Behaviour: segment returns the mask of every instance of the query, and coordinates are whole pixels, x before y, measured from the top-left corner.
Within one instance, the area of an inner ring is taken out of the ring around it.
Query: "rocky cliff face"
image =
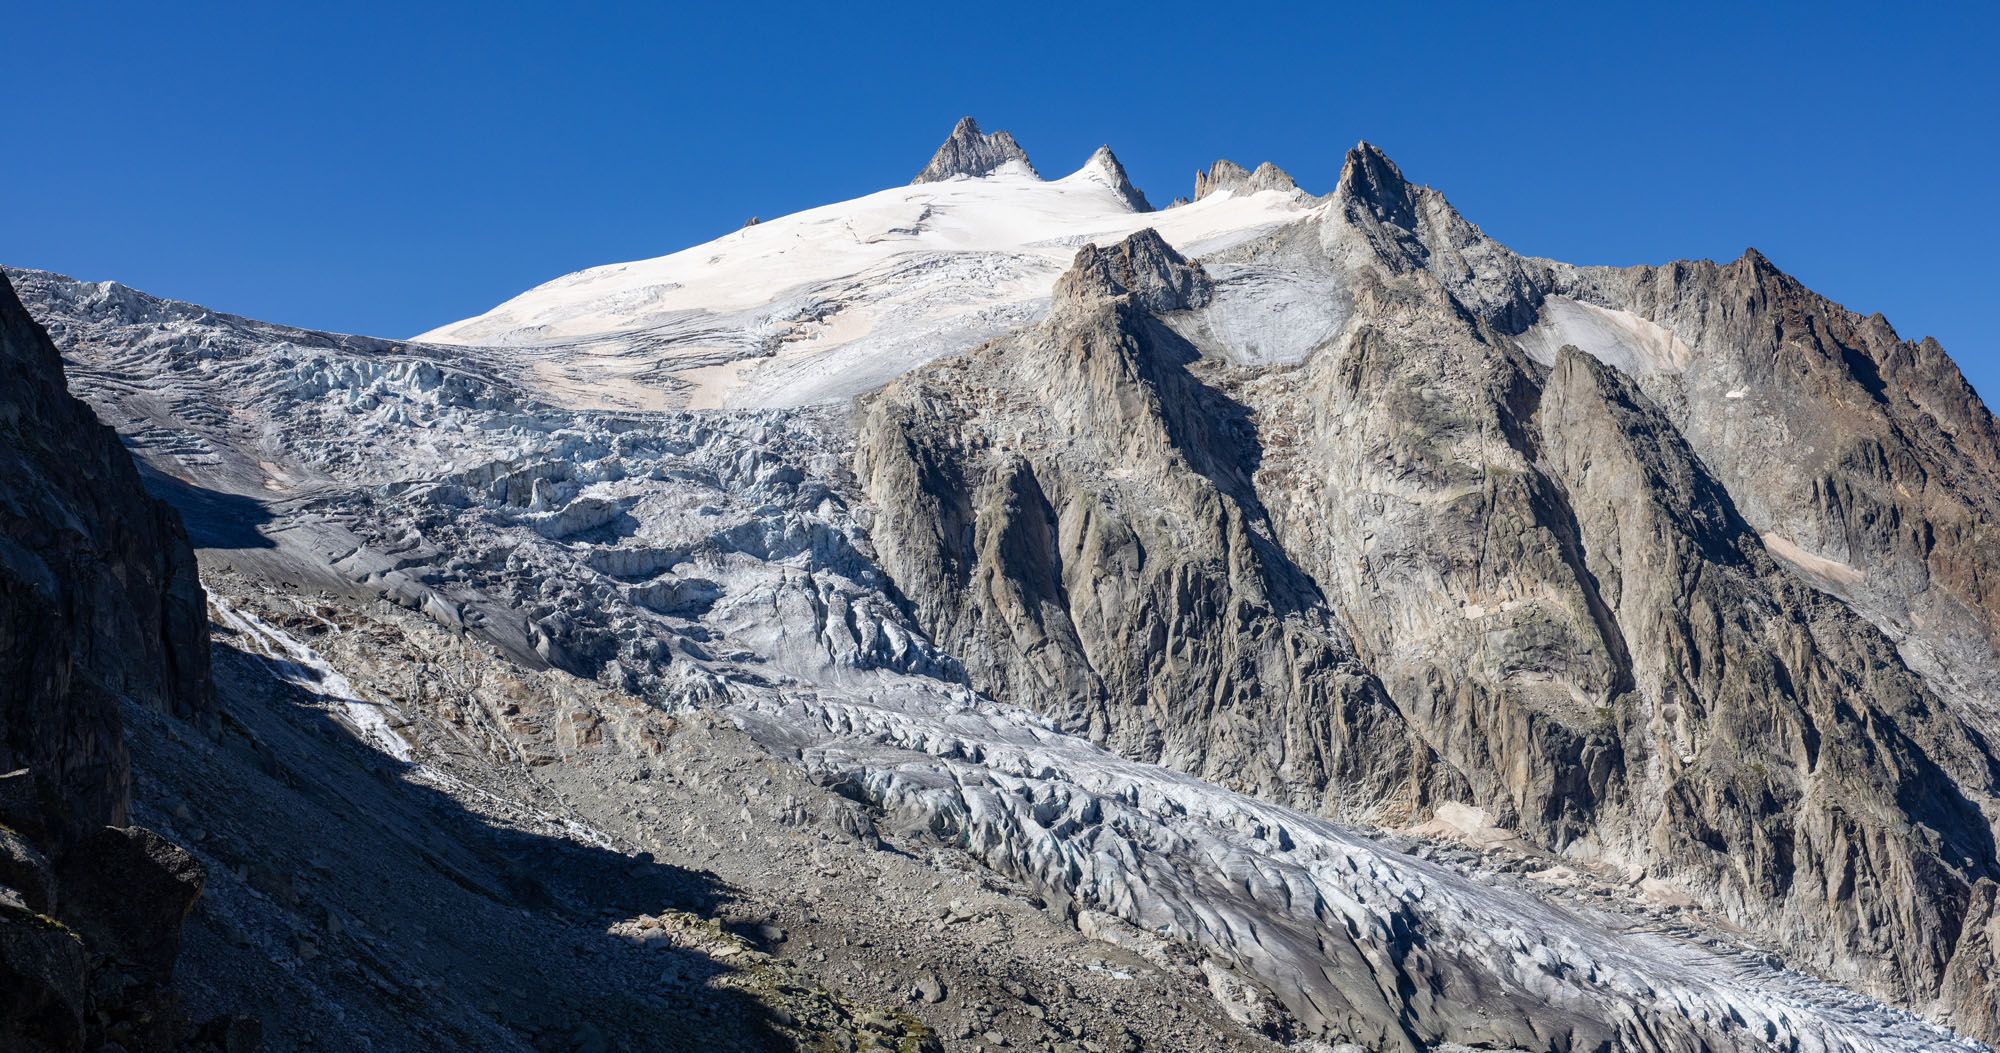
[[[915,604],[921,621],[967,663],[977,683],[1001,697],[1038,698],[1047,712],[1130,755],[1161,760],[1217,781],[1342,814],[1415,813],[1453,783],[1354,653],[1308,577],[1280,550],[1249,478],[1253,439],[1242,406],[1195,377],[1196,350],[1153,315],[1207,304],[1212,290],[1208,277],[1148,230],[1110,249],[1084,248],[1057,287],[1058,306],[1047,325],[940,369],[905,377],[867,405],[856,471],[883,511],[873,531],[883,565]]]
[[[1999,783],[1981,677],[1990,677],[1994,423],[1939,352],[1812,297],[1756,256],[1731,265],[1592,272],[1514,256],[1364,143],[1317,218],[1195,267],[1147,235],[1080,253],[1044,326],[896,381],[862,409],[857,473],[881,511],[872,531],[884,565],[926,626],[995,695],[1031,703],[1120,750],[1326,813],[1400,824],[1457,805],[1574,862],[1624,873],[1760,933],[1814,969],[1992,1034],[1992,984],[1966,963],[1989,961]],[[1218,336],[1258,287],[1242,278],[1276,270],[1312,284],[1343,316],[1340,332],[1283,364],[1253,360]],[[1197,191],[1242,185],[1248,174],[1218,165]]]
[[[1672,331],[1688,350],[1686,367],[1678,371],[1635,371],[1635,379],[1666,412],[1777,554],[1823,589],[1844,598],[1898,642],[1905,658],[1950,700],[1989,724],[2000,714],[1995,646],[2000,642],[2000,544],[2000,427],[1935,341],[1904,342],[1880,315],[1861,317],[1818,297],[1753,250],[1731,264],[1695,263],[1623,270],[1589,269],[1565,276],[1560,289],[1577,300],[1559,304],[1569,315],[1596,305],[1632,312]]]
[[[0,769],[30,768],[48,783],[70,811],[66,824],[83,830],[124,821],[128,767],[119,737],[118,702],[122,698],[188,718],[209,710],[204,605],[191,554],[176,515],[144,493],[130,458],[110,431],[66,390],[58,353],[7,284],[0,288],[0,348],[8,381],[0,390],[0,489],[6,496],[0,522]]]
[[[126,826],[131,776],[120,708],[132,704],[197,722],[212,718],[205,606],[192,555],[176,514],[146,495],[131,460],[112,432],[66,390],[59,354],[4,280],[0,280],[0,612],[0,773],[0,827],[0,1037],[11,1050],[71,1050],[115,1041],[131,1051],[174,1047],[181,1039],[169,984],[182,921],[202,887],[202,870],[183,850],[146,830]]]

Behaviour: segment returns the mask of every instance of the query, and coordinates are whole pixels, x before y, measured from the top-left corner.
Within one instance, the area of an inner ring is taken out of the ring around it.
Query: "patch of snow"
[[[1669,330],[1630,312],[1609,309],[1564,296],[1549,296],[1535,325],[1518,338],[1526,354],[1545,365],[1552,364],[1561,346],[1570,345],[1634,377],[1644,374],[1676,374],[1685,371],[1691,360],[1692,350]]]
[[[337,718],[348,725],[361,739],[395,759],[406,763],[412,760],[411,746],[390,724],[387,715],[398,711],[387,703],[365,699],[349,680],[306,644],[246,612],[240,611],[218,596],[211,600],[223,623],[237,632],[252,649],[275,664],[281,679],[329,701]]]
[[[1317,349],[1338,338],[1344,328],[1348,315],[1342,290],[1328,277],[1304,275],[1276,267],[1235,267],[1223,265],[1209,268],[1216,281],[1214,300],[1194,316],[1173,323],[1198,327],[1201,341],[1240,364],[1252,366],[1294,364],[1302,361]],[[1205,196],[1200,206],[1228,195]]]

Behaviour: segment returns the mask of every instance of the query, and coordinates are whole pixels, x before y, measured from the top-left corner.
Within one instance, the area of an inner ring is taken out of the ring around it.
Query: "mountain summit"
[[[1086,170],[1096,169],[1117,194],[1136,212],[1153,212],[1153,207],[1142,192],[1131,181],[1128,174],[1109,146],[1098,147],[1086,164]]]
[[[1008,132],[1003,130],[984,135],[974,117],[966,116],[960,120],[926,166],[912,181],[913,185],[940,181],[957,176],[980,177],[990,174],[1011,163],[1018,162],[1030,175],[1037,174],[1026,153]]]

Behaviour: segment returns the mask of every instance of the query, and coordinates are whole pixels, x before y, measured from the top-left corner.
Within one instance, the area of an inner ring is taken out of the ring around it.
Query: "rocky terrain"
[[[1982,619],[1897,620],[1885,591],[1972,611],[1994,549],[1956,550],[1957,527],[1912,542],[1901,562],[1952,567],[1959,593],[1898,563],[1883,529],[1865,533],[1892,581],[1872,588],[1786,536],[1843,537],[1852,531],[1740,508],[1708,465],[1770,464],[1785,445],[1715,427],[1685,439],[1661,402],[1696,420],[1681,372],[1700,359],[1742,399],[1755,384],[1719,359],[1777,357],[1746,331],[1827,369],[1830,349],[1743,319],[1724,337],[1589,303],[1620,278],[1513,258],[1366,146],[1356,149],[1318,221],[1216,261],[1223,285],[1149,234],[1080,253],[1044,325],[899,380],[868,404],[859,445],[885,567],[939,641],[966,660],[976,686],[1026,700],[1118,749],[1327,814],[1402,825],[1454,800],[1540,846],[1708,904],[1823,971],[1874,992],[1982,1019],[1991,992],[1966,989],[1961,955],[1984,956],[1994,870],[1995,770],[1981,703],[1953,704],[1968,669],[1994,668]],[[1240,370],[1202,315],[1243,265],[1318,274],[1349,312],[1346,337],[1286,368]],[[1910,505],[1930,475],[1982,480],[1944,521],[1992,519],[1992,422],[1956,375],[1912,368],[1917,391],[1888,400],[1853,380],[1843,399],[1873,410],[1878,434],[1900,409],[1921,441],[1896,444]],[[1886,362],[1922,356],[1797,290],[1754,255],[1711,276],[1781,287],[1777,303],[1718,291],[1702,300],[1843,323],[1796,328],[1860,346],[1837,361],[1845,376],[1869,361],[1863,331]],[[1841,494],[1896,488],[1854,471],[1863,458],[1836,454],[1814,486]]]
[[[71,386],[116,430],[188,525],[210,600],[216,699],[205,721],[139,696],[128,701],[136,818],[183,845],[209,875],[178,969],[191,1014],[258,1016],[268,1047],[551,1049],[1975,1049],[1997,1036],[1994,524],[2000,431],[1942,352],[1813,296],[1760,257],[1624,271],[1517,257],[1363,144],[1322,198],[1273,167],[1212,166],[1189,202],[1152,214],[1107,149],[1068,179],[1042,182],[1014,140],[965,121],[913,187],[764,223],[674,256],[572,275],[414,344],[294,330],[32,270],[9,273],[67,358]],[[786,270],[765,253],[810,235],[825,240]]]

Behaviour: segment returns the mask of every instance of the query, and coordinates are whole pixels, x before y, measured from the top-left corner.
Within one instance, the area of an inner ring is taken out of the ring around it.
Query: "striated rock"
[[[1728,265],[1703,262],[1631,269],[1583,268],[1561,282],[1562,293],[1661,326],[1687,349],[1679,368],[1637,373],[1637,379],[1737,500],[1745,517],[1789,565],[1823,589],[1841,597],[1899,641],[1901,655],[1951,702],[1988,727],[2000,712],[2000,549],[1990,539],[2000,520],[2000,427],[1935,341],[1904,342],[1881,316],[1862,317],[1816,296],[1752,249]],[[1548,318],[1529,335],[1565,329],[1560,319]]]
[[[913,184],[935,182],[959,176],[976,177],[986,176],[1008,164],[1016,164],[1032,176],[1035,171],[1025,152],[1007,131],[983,134],[976,120],[969,116],[962,118],[922,171],[912,180]]]
[[[1196,351],[1149,313],[1205,303],[1207,277],[1147,230],[1109,249],[1084,248],[1058,286],[1058,306],[1044,326],[941,369],[906,376],[868,404],[856,450],[857,475],[882,510],[873,530],[879,558],[935,637],[965,661],[977,684],[1000,697],[1037,699],[1039,708],[1130,755],[1160,759],[1225,783],[1343,814],[1410,813],[1455,786],[1365,669],[1302,575],[1271,542],[1269,519],[1248,486],[1255,455],[1238,407],[1189,373]]]
[[[1218,190],[1239,188],[1247,179],[1250,171],[1227,159],[1219,159],[1205,172],[1198,171],[1195,176],[1193,200],[1197,201]]]

